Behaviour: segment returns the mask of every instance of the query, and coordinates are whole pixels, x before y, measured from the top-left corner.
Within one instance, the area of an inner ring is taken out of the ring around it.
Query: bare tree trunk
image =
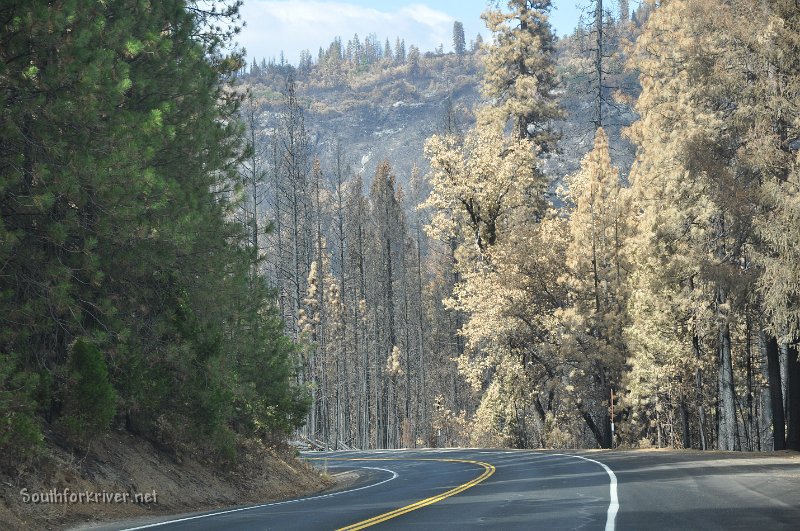
[[[363,405],[361,422],[362,434],[362,449],[370,449],[370,433],[369,426],[371,406],[370,399],[370,363],[368,341],[366,296],[366,277],[364,261],[364,232],[363,228],[364,212],[360,207],[363,203],[361,197],[362,191],[359,189],[354,192],[358,194],[359,216],[357,231],[357,250],[358,261],[357,265],[359,277],[359,299],[357,303],[359,318],[356,323],[356,327],[360,326],[362,320],[364,325],[362,336],[362,351],[363,355],[362,364],[362,395]],[[363,311],[361,307],[362,301],[364,305]]]
[[[394,348],[397,344],[394,301],[394,291],[393,286],[394,280],[393,271],[392,248],[392,239],[389,224],[390,222],[389,201],[387,197],[384,206],[386,229],[383,236],[386,254],[386,299],[389,337],[388,352],[387,358],[392,355]],[[389,417],[390,411],[388,405],[389,384],[384,377],[383,394],[384,392],[384,413],[385,417],[384,430],[385,447],[389,448]]]
[[[245,179],[249,187],[250,218],[246,222],[250,229],[250,242],[253,252],[253,262],[251,270],[251,290],[254,285],[258,274],[259,256],[259,220],[258,216],[262,198],[259,193],[259,186],[263,184],[265,175],[262,158],[263,152],[257,142],[256,130],[258,126],[257,113],[257,104],[250,94],[244,109],[248,138],[251,150],[248,162],[243,164],[246,175]]]
[[[682,395],[680,402],[681,427],[682,435],[681,443],[683,448],[686,449],[691,448],[690,426],[689,419],[689,411],[684,397]]]
[[[411,427],[411,412],[412,398],[411,394],[412,388],[411,351],[411,344],[409,320],[409,295],[407,257],[406,246],[401,243],[401,249],[403,249],[402,264],[403,262],[403,308],[405,352],[405,397],[404,412],[405,416],[404,420],[409,428]]]
[[[345,250],[347,235],[345,229],[345,163],[341,143],[337,140],[334,180],[336,207],[335,227],[334,231],[338,240],[339,278],[340,307],[338,313],[341,319],[340,341],[341,350],[336,360],[336,391],[335,438],[338,450],[340,441],[350,444],[350,429],[349,420],[351,412],[351,407],[349,399],[351,389],[356,385],[355,376],[352,380],[348,368],[349,353],[348,344],[348,313],[346,309],[346,279],[347,263],[345,259]]]
[[[596,76],[597,88],[595,107],[595,129],[602,127],[602,99],[603,77],[603,50],[604,46],[603,37],[603,0],[597,0],[596,12],[595,14],[596,36],[595,76]]]
[[[786,448],[790,450],[800,450],[800,363],[798,363],[798,349],[796,344],[792,344],[787,347],[787,366],[788,380],[787,385],[788,395],[788,408],[786,412],[787,420]]]
[[[657,392],[655,397],[656,403],[656,420],[657,442],[657,448],[663,448],[662,422],[661,421],[659,408],[658,404],[659,400]]]
[[[598,445],[598,446],[602,447],[604,443],[604,436],[602,430],[597,426],[592,417],[588,412],[581,410],[580,412],[587,426],[593,435]]]
[[[319,161],[315,161],[314,173],[316,230],[316,250],[318,269],[318,281],[317,300],[320,316],[317,341],[318,351],[321,355],[320,365],[321,369],[321,404],[323,436],[326,450],[330,449],[330,412],[328,380],[329,368],[327,337],[328,321],[325,296],[326,290],[326,273],[324,265],[327,252],[323,244],[322,224],[321,183],[322,176]]]
[[[752,364],[751,331],[750,313],[748,312],[746,316],[746,367],[747,389],[746,402],[747,406],[746,433],[747,451],[754,451],[755,443],[754,439],[757,434],[754,427],[754,405],[753,401],[754,393],[754,377]]]
[[[787,385],[789,380],[788,367],[788,351],[787,346],[784,342],[779,345],[779,365],[781,389],[781,395],[783,399],[783,409],[785,418],[788,420],[789,407],[788,402],[788,389]]]
[[[770,363],[767,356],[768,342],[769,338],[767,332],[764,330],[762,322],[759,325],[761,329],[759,336],[760,364],[761,380],[767,383],[760,388],[759,405],[759,420],[761,427],[759,431],[759,437],[761,448],[765,451],[769,451],[773,449],[773,434],[771,429],[767,434],[767,427],[772,427],[773,423],[772,398],[772,388],[770,370]],[[777,341],[775,347],[777,353]],[[777,373],[779,378],[779,370]],[[783,399],[779,399],[781,403]]]
[[[545,448],[547,443],[545,430],[546,412],[541,402],[540,396],[537,395],[534,399],[533,403],[535,415],[534,414],[535,423],[539,436],[539,448]]]
[[[286,306],[285,295],[283,256],[284,254],[283,243],[283,234],[282,219],[283,215],[281,207],[281,193],[280,170],[279,172],[280,163],[278,155],[278,141],[276,137],[272,143],[272,155],[274,175],[275,225],[275,236],[277,252],[275,272],[276,278],[276,287],[278,294],[278,302],[281,318],[285,319]]]
[[[421,242],[421,229],[419,220],[417,220],[416,234],[417,242],[417,254],[418,306],[419,311],[418,320],[418,335],[419,345],[418,349],[419,393],[417,400],[421,410],[417,426],[427,426],[429,423],[427,381],[427,373],[425,353],[425,312],[423,304],[423,283],[421,271],[421,255],[422,251]],[[417,437],[415,435],[415,446]]]
[[[718,334],[718,390],[719,394],[718,413],[719,430],[718,441],[718,450],[736,450],[736,426],[735,401],[729,325],[725,316],[721,316]],[[719,287],[717,304],[721,306],[726,303],[726,296],[723,288]]]
[[[695,376],[696,396],[699,419],[699,428],[701,447],[702,451],[708,449],[706,437],[706,417],[704,405],[704,400],[702,374],[700,367],[698,366],[695,371]],[[693,334],[692,339],[693,351],[696,359],[699,363],[701,356],[699,336]]]
[[[765,352],[768,376],[768,384],[770,392],[770,404],[772,412],[773,438],[773,450],[782,450],[786,448],[785,422],[783,392],[781,380],[781,374],[779,346],[777,340],[773,335],[766,338]]]
[[[716,315],[718,323],[717,365],[718,369],[718,408],[717,412],[718,428],[717,448],[721,450],[737,450],[737,427],[735,393],[732,362],[729,316],[725,308],[728,302],[726,290],[721,281],[717,284],[716,295]],[[724,259],[725,251],[723,245],[726,230],[724,217],[719,216],[715,224],[718,241],[716,254],[721,263]]]

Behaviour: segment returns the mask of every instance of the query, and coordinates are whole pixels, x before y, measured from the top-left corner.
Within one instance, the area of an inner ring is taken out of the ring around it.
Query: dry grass
[[[308,465],[295,459],[290,451],[268,448],[256,441],[247,441],[239,445],[237,465],[225,467],[212,465],[190,457],[180,458],[157,449],[151,443],[122,432],[112,432],[93,444],[91,451],[79,457],[54,446],[33,462],[18,465],[17,470],[0,474],[0,528],[5,530],[60,529],[84,523],[146,517],[287,498],[323,489],[331,485],[332,479],[323,477]],[[34,504],[24,502],[20,492],[24,487],[30,493],[69,488],[71,492],[147,493],[157,491],[157,504],[116,503]]]

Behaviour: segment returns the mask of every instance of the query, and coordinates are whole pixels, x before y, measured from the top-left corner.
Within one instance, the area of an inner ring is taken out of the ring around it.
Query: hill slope
[[[252,93],[260,105],[259,127],[269,135],[280,123],[285,77],[290,71],[295,78],[297,91],[306,111],[305,126],[309,133],[315,156],[319,157],[323,170],[332,167],[336,146],[339,141],[351,169],[362,173],[368,182],[380,162],[386,158],[391,163],[400,183],[406,183],[415,165],[424,173],[428,170],[422,150],[425,140],[433,134],[445,132],[449,128],[463,133],[474,124],[473,110],[481,104],[482,52],[463,56],[427,54],[420,58],[418,68],[408,64],[376,63],[367,68],[351,71],[341,83],[333,85],[322,81],[322,66],[316,66],[304,71],[287,67],[276,67],[243,78],[243,86]],[[555,184],[560,183],[564,176],[577,171],[582,157],[592,146],[594,129],[593,114],[593,89],[587,73],[587,53],[580,41],[586,37],[577,34],[560,40],[557,51],[560,85],[558,95],[565,112],[565,119],[552,124],[553,129],[561,134],[559,149],[544,162],[544,168]],[[610,138],[614,162],[626,173],[633,160],[633,147],[622,137],[622,130],[634,121],[635,115],[627,104],[614,101],[614,92],[630,98],[638,92],[635,73],[608,75],[604,95],[607,102],[604,112],[604,126]],[[614,59],[614,68],[621,73],[624,57],[618,54]]]
[[[287,498],[322,489],[330,485],[330,481],[322,477],[310,467],[292,457],[289,451],[280,453],[256,443],[238,447],[239,460],[233,467],[201,460],[190,454],[181,456],[156,447],[143,439],[124,432],[112,431],[94,442],[89,451],[72,452],[54,443],[48,446],[47,454],[34,461],[23,464],[11,475],[0,474],[0,527],[7,530],[60,529],[81,523],[138,518]],[[50,497],[57,503],[35,503],[35,496],[63,493],[100,492],[133,496],[137,493],[155,494],[155,503],[60,503],[59,498]]]

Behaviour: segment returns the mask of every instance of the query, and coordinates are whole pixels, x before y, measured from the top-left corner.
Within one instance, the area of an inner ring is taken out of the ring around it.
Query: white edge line
[[[606,522],[605,531],[615,531],[615,521],[617,513],[619,509],[619,504],[617,490],[617,479],[615,473],[605,464],[599,461],[578,455],[566,454],[544,454],[547,455],[556,455],[576,458],[591,462],[601,466],[607,473],[610,479],[610,501],[607,513],[607,520]]]
[[[376,470],[391,473],[392,477],[376,483],[348,490],[310,497],[289,500],[239,508],[172,520],[165,521],[141,526],[123,529],[122,531],[132,531],[188,521],[238,512],[251,510],[306,501],[326,498],[375,487],[388,482],[397,478],[398,474],[392,470],[374,467],[356,467],[358,468]]]

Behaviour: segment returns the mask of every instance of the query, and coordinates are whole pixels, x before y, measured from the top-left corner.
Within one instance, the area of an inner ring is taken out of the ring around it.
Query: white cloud
[[[382,43],[388,37],[393,47],[397,36],[404,39],[407,47],[415,43],[423,51],[434,50],[441,42],[447,51],[451,46],[453,17],[443,12],[422,4],[401,5],[393,9],[384,10],[343,2],[280,0],[248,0],[241,9],[242,17],[246,24],[238,38],[239,45],[247,50],[248,60],[275,57],[283,50],[288,61],[296,65],[301,49],[308,49],[315,58],[319,47],[326,48],[335,37],[340,36],[345,44],[356,32],[362,40],[370,33],[375,33]]]

